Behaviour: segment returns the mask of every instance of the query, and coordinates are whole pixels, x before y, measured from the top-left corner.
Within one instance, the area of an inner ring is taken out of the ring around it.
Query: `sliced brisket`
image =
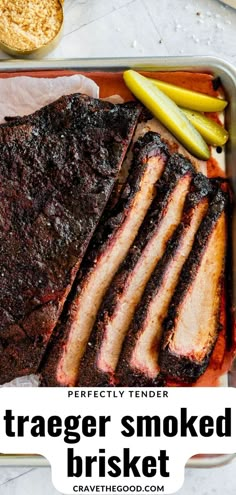
[[[211,202],[208,213],[202,223],[195,240],[192,251],[183,269],[169,308],[164,327],[164,334],[161,346],[160,363],[162,371],[171,378],[187,382],[195,381],[206,370],[219,330],[219,321],[226,246],[226,207],[228,200],[228,194],[219,190]]]
[[[129,176],[122,191],[120,200],[107,218],[107,213],[105,213],[105,221],[102,217],[101,225],[96,233],[80,271],[76,294],[65,320],[58,328],[52,340],[49,351],[42,364],[41,369],[42,382],[48,385],[56,385],[67,386],[76,384],[81,360],[87,345],[98,312],[104,296],[114,276],[129,250],[137,234],[139,228],[156,193],[156,182],[162,174],[168,156],[167,149],[156,133],[147,133],[144,137],[136,142],[133,151],[134,157]],[[93,375],[91,375],[91,384],[93,384]]]
[[[0,335],[1,354],[0,363],[0,384],[8,381],[17,376],[36,371],[53,329],[57,321],[88,244],[109,197],[134,131],[140,112],[139,106],[134,103],[116,105],[77,94],[63,97],[32,115],[16,119],[0,126],[0,264],[1,268],[0,289],[1,330]]]
[[[160,342],[163,330],[163,321],[165,317],[183,265],[191,250],[197,230],[207,210],[208,204],[208,200],[211,189],[210,181],[200,174],[198,174],[193,179],[190,192],[187,196],[181,222],[168,243],[167,248],[164,255],[159,262],[149,281],[145,290],[144,295],[136,313],[123,346],[115,377],[117,382],[122,385],[130,386],[134,383],[138,386],[152,386],[158,384],[160,368],[158,362],[158,357],[160,346]]]
[[[163,255],[168,241],[181,219],[183,206],[194,171],[190,162],[179,155],[173,155],[168,161],[165,169],[157,185],[157,193],[151,205],[134,243],[120,268],[107,293],[80,366],[79,375],[79,385],[85,386],[90,384],[92,371],[94,384],[98,385],[104,382],[106,378],[111,383],[119,358],[121,348],[136,308],[141,298],[146,285],[158,261]]]

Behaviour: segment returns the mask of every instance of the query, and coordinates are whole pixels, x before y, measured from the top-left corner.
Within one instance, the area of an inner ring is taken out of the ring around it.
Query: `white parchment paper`
[[[22,116],[27,115],[54,101],[64,95],[76,93],[82,93],[95,98],[99,97],[99,88],[94,81],[82,75],[75,75],[71,76],[67,76],[54,78],[36,78],[24,76],[4,79],[0,79],[0,122],[4,122],[4,116]]]
[[[64,95],[77,93],[82,93],[95,98],[99,97],[99,87],[90,79],[82,75],[67,76],[54,78],[36,78],[24,76],[4,79],[0,79],[0,122],[4,122],[4,116],[22,116],[30,114],[44,106],[54,101]],[[25,387],[34,386],[38,386],[38,378],[34,375],[17,378],[9,383],[2,385],[2,387],[9,386]]]

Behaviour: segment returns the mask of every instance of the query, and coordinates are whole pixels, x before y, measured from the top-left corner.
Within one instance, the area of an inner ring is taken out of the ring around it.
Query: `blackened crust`
[[[214,345],[212,347],[205,356],[201,362],[197,362],[188,358],[184,356],[178,356],[169,350],[163,352],[160,356],[160,360],[161,370],[165,379],[169,378],[181,383],[194,383],[205,371],[209,363],[209,361]],[[214,344],[215,340],[211,343]]]
[[[136,125],[140,112],[139,106],[132,103],[117,105],[76,94],[63,97],[32,115],[16,119],[0,126],[0,264],[1,268],[0,289],[0,308],[6,308],[14,323],[27,335],[29,344],[22,345],[19,337],[16,342],[0,335],[0,341],[4,347],[0,360],[0,382],[3,383],[27,372],[35,372],[60,313],[90,239],[107,202]],[[10,358],[7,365],[7,355],[14,356],[15,366]],[[4,332],[8,331],[6,326]]]
[[[62,323],[57,327],[50,343],[49,350],[40,367],[40,371],[42,382],[51,385],[60,385],[57,381],[57,370],[58,364],[63,354],[63,350],[69,340],[70,327],[76,312],[77,300],[86,283],[87,278],[96,266],[96,262],[109,247],[109,244],[126,217],[133,199],[139,190],[141,181],[146,168],[147,162],[150,156],[161,155],[165,162],[168,154],[166,146],[162,142],[158,134],[150,132],[136,143],[133,150],[133,159],[129,176],[121,191],[119,200],[111,210],[105,210],[100,222],[91,242],[78,274],[72,303],[68,305],[68,310],[63,313]],[[93,378],[91,384],[97,385],[94,371],[91,366],[87,371]]]
[[[158,228],[159,223],[165,214],[166,208],[174,190],[178,182],[181,177],[188,174],[190,175],[194,174],[194,170],[190,162],[186,159],[178,154],[174,154],[169,159],[162,175],[157,184],[156,191],[156,195],[151,205],[143,223],[139,230],[137,237],[126,258],[120,268],[107,294],[101,311],[99,320],[101,325],[106,314],[111,316],[115,307],[117,298],[119,298],[119,294],[123,291],[127,278],[134,268],[138,261],[144,249]]]
[[[165,161],[169,155],[167,147],[161,140],[159,134],[151,132],[148,132],[136,142],[133,148],[133,159],[129,175],[120,193],[119,199],[113,208],[106,208],[92,239],[81,269],[79,275],[82,279],[85,274],[87,275],[89,270],[93,269],[97,260],[106,249],[109,242],[112,238],[125,219],[128,213],[133,200],[140,187],[140,183],[145,171],[146,164],[149,158],[153,156],[162,156]]]
[[[202,257],[205,251],[206,245],[210,235],[218,219],[226,207],[228,200],[228,195],[219,190],[214,199],[210,204],[208,212],[201,225],[196,236],[193,248],[184,266],[179,280],[178,287],[173,297],[165,323],[165,330],[168,331],[168,327],[175,318],[177,314],[177,309],[183,298],[188,291],[190,286],[197,274]]]
[[[176,253],[180,248],[180,241],[183,236],[185,231],[189,228],[190,220],[196,206],[203,200],[211,194],[212,190],[211,182],[206,177],[201,174],[196,174],[193,178],[189,192],[186,198],[181,222],[168,242],[165,253],[157,265],[147,285],[141,301],[136,311],[134,319],[129,329],[128,334],[124,343],[116,373],[117,382],[121,384],[125,382],[127,386],[131,386],[134,378],[138,386],[142,386],[141,384],[145,383],[145,386],[151,386],[150,384],[163,379],[160,374],[153,380],[129,366],[133,351],[136,344],[139,333],[142,328],[148,312],[149,305],[158,293],[162,285],[168,266],[170,260],[175,257]]]
[[[107,320],[113,313],[120,296],[125,288],[126,282],[130,274],[134,269],[144,249],[158,228],[159,223],[164,215],[169,200],[180,178],[187,174],[194,175],[194,170],[191,163],[180,155],[176,154],[169,158],[169,159],[162,175],[157,183],[156,194],[133,245],[114,279],[107,293],[100,311],[85,354],[81,364],[80,375],[81,384],[88,383],[89,379],[88,374],[88,370],[93,366],[93,375],[96,380],[96,386],[102,380],[103,384],[106,379],[109,381],[113,378],[98,370],[96,364],[96,355],[101,346],[103,340]],[[125,380],[130,380],[133,386],[135,380],[133,373],[129,379],[125,370],[129,367],[126,361],[123,368],[124,372],[122,383],[125,387]],[[142,375],[141,381],[146,383],[146,379]],[[137,373],[137,381],[139,375]]]
[[[199,361],[189,357],[177,355],[170,350],[168,343],[171,338],[174,327],[174,323],[178,318],[178,309],[189,289],[193,283],[198,271],[203,256],[205,252],[208,240],[217,222],[221,215],[227,208],[229,198],[228,193],[218,190],[211,202],[208,212],[201,225],[196,236],[192,251],[183,268],[180,277],[178,285],[172,299],[163,327],[163,339],[161,344],[160,361],[161,370],[168,377],[190,383],[196,381],[206,369],[215,344],[220,327],[219,319],[220,309],[220,304],[218,310],[218,315],[214,335],[212,335],[209,343],[209,347],[205,352],[205,356]],[[222,289],[222,278],[220,284],[220,292]]]

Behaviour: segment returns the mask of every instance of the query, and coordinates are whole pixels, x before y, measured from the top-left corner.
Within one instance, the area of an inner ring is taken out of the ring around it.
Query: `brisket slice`
[[[161,338],[163,330],[163,320],[166,315],[171,298],[178,281],[182,267],[191,250],[197,230],[208,208],[209,196],[211,189],[211,185],[209,180],[200,174],[193,178],[190,191],[186,199],[181,222],[169,241],[164,255],[158,263],[147,285],[141,302],[139,305],[123,346],[115,377],[117,383],[121,385],[132,386],[133,382],[138,386],[154,386],[159,383],[160,375],[159,377],[160,368],[158,364],[158,357]]]
[[[212,201],[207,215],[202,223],[197,235],[192,251],[183,269],[164,324],[164,334],[161,346],[160,365],[163,372],[171,378],[187,382],[193,382],[205,371],[215,344],[219,329],[219,321],[226,246],[226,208],[228,200],[228,194],[219,190]]]
[[[91,384],[91,371],[94,385],[104,384],[106,373],[108,382],[112,382],[124,339],[134,314],[135,309],[141,298],[146,285],[158,261],[164,253],[168,239],[170,238],[181,219],[183,206],[190,184],[194,172],[191,163],[180,155],[173,155],[168,161],[165,169],[157,185],[157,193],[152,203],[132,247],[114,279],[107,293],[80,366],[78,385],[87,386]]]
[[[156,182],[162,174],[168,155],[166,148],[160,139],[159,135],[152,133],[148,133],[135,143],[133,151],[133,160],[130,173],[121,193],[120,199],[108,218],[105,211],[105,222],[103,218],[80,270],[75,297],[63,322],[57,329],[52,339],[49,350],[40,368],[42,383],[49,385],[72,386],[76,384],[80,363],[87,345],[96,317],[105,294],[115,274],[131,247],[148,209],[156,193]]]
[[[0,302],[1,322],[0,343],[2,351],[0,361],[0,382],[3,383],[17,376],[36,371],[54,327],[59,316],[88,244],[109,197],[134,131],[140,112],[140,107],[134,103],[116,105],[76,94],[71,96],[65,96],[38,111],[32,115],[16,119],[0,126],[0,264],[1,268],[0,289]]]

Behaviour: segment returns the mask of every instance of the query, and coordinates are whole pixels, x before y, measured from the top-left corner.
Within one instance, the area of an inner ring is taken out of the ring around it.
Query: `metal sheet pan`
[[[0,456],[0,467],[49,467],[50,465],[47,459],[41,456],[37,455],[22,455],[10,454],[6,455],[2,454]],[[236,459],[236,454],[220,454],[218,455],[200,455],[192,458],[188,460],[185,467],[188,468],[213,468],[222,466],[227,464]]]
[[[64,70],[87,71],[121,71],[129,68],[144,69],[150,71],[186,71],[211,73],[216,77],[220,77],[229,103],[226,112],[226,125],[230,133],[231,138],[226,147],[226,170],[232,186],[233,191],[236,198],[236,69],[226,61],[213,57],[204,56],[202,57],[160,57],[128,58],[76,59],[42,60],[2,60],[0,63],[0,77],[2,72],[17,72],[22,73],[27,72]],[[41,467],[49,465],[47,460],[41,456],[33,455],[0,455],[0,466],[37,466]],[[234,454],[217,456],[198,456],[190,459],[187,463],[186,467],[206,468],[219,466],[230,462],[235,456]],[[232,297],[233,307],[236,307],[236,223],[235,204],[234,204],[232,232],[233,245],[232,260]],[[236,365],[229,374],[227,378],[223,376],[222,385],[236,386]]]

